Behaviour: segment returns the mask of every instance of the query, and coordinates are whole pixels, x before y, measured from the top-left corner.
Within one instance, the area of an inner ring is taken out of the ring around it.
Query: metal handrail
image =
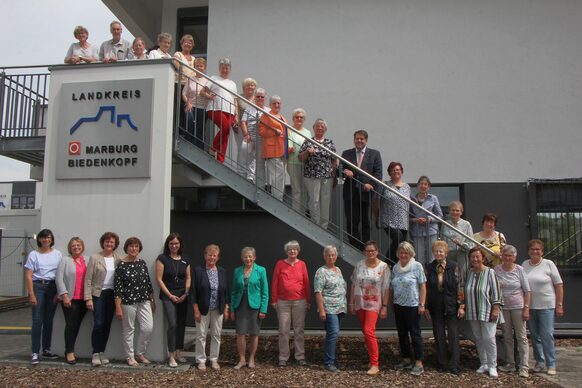
[[[356,171],[370,179],[384,189],[386,189],[399,197],[403,199],[411,205],[422,211],[440,223],[450,228],[463,237],[471,241],[485,251],[493,255],[497,255],[496,253],[473,238],[458,229],[437,215],[419,205],[415,202],[390,187],[383,182],[360,168],[356,165],[345,159],[335,152],[321,144],[317,144],[318,147],[330,153],[335,158]],[[302,137],[306,140],[312,142],[313,141],[296,130],[290,125],[276,117],[239,94],[234,92],[213,81],[210,77],[185,63],[177,60],[180,66],[178,70],[179,75],[182,75],[182,67],[186,67],[193,72],[200,75],[213,84],[224,90],[228,93],[261,111],[275,121]],[[176,133],[176,142],[178,135]]]
[[[559,244],[556,246],[551,250],[547,252],[545,256],[548,257],[552,255],[554,251],[558,250],[561,247],[567,243],[573,238],[582,233],[582,229],[580,229],[564,240]],[[575,257],[577,255],[576,253]]]
[[[9,88],[15,92],[23,95],[28,97],[32,97],[32,95],[36,95],[42,102],[48,101],[48,98],[24,85],[17,82],[11,78],[11,75],[4,75],[4,79],[8,81],[12,85],[5,85]],[[49,75],[49,73],[42,73],[38,74],[19,74],[14,76],[20,77],[24,76],[41,75]],[[24,93],[24,91],[28,92],[28,95]]]

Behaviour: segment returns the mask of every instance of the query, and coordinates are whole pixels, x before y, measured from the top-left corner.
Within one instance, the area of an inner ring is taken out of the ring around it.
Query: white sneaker
[[[489,372],[489,376],[492,378],[497,378],[498,376],[498,374],[496,368],[490,368],[488,372]]]
[[[99,352],[100,362],[101,360],[101,365],[106,365],[110,363],[109,359],[106,356],[102,351],[100,354]]]
[[[488,366],[486,365],[481,365],[476,371],[476,373],[482,374],[488,372],[489,370]]]
[[[101,366],[102,364],[101,360],[100,355],[99,353],[93,353],[92,358],[92,366],[96,367],[97,366]]]

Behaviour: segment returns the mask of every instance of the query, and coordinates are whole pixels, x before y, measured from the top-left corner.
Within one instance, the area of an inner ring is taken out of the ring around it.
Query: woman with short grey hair
[[[228,146],[229,136],[231,127],[238,125],[238,99],[234,97],[233,93],[238,93],[236,83],[229,79],[231,71],[231,61],[227,58],[221,58],[218,63],[219,69],[219,75],[212,76],[204,89],[204,94],[209,100],[206,108],[208,116],[219,129],[213,140],[212,146],[210,153],[216,156],[219,163],[224,163],[226,151]]]
[[[303,214],[307,207],[307,195],[304,183],[303,172],[304,164],[299,158],[299,150],[306,139],[310,139],[313,135],[311,130],[304,127],[306,113],[303,108],[295,108],[292,113],[292,126],[294,130],[288,130],[288,148],[287,171],[289,175],[292,194],[292,203],[293,209]]]
[[[290,357],[289,342],[290,327],[292,321],[294,332],[294,343],[295,359],[300,366],[306,366],[304,343],[304,328],[306,311],[310,306],[310,287],[306,263],[298,258],[300,247],[297,241],[293,240],[286,243],[284,247],[287,254],[287,258],[279,260],[276,265],[273,273],[271,299],[272,307],[276,310],[279,323],[279,366],[285,367]]]
[[[336,353],[336,346],[337,340],[340,330],[340,323],[347,310],[347,284],[342,275],[341,269],[335,266],[338,255],[337,249],[334,245],[329,245],[324,248],[323,254],[325,265],[319,268],[315,274],[314,283],[314,289],[319,318],[324,322],[326,332],[324,350],[324,368],[331,372],[338,372]]]
[[[336,149],[332,140],[325,137],[327,130],[327,124],[324,119],[318,118],[314,123],[313,128],[314,136],[310,139],[306,140],[301,146],[299,152],[299,160],[305,163],[303,173],[306,190],[308,198],[308,206],[312,220],[326,230],[329,223],[331,197],[338,161],[327,149],[335,153]]]
[[[84,26],[77,26],[74,30],[74,37],[80,42],[71,44],[64,59],[65,63],[70,64],[89,63],[99,61],[99,54],[97,46],[91,45],[88,41],[89,32]]]
[[[171,47],[172,41],[172,35],[168,33],[160,33],[157,38],[157,41],[159,48],[155,50],[151,50],[148,55],[148,59],[164,59],[173,58],[169,51]]]
[[[504,320],[502,326],[505,351],[505,365],[500,366],[498,369],[503,372],[515,372],[516,364],[514,354],[514,344],[513,331],[518,342],[519,364],[519,377],[529,377],[529,368],[528,364],[529,356],[529,346],[527,336],[526,323],[529,319],[529,309],[531,297],[531,292],[527,275],[522,266],[515,263],[517,252],[516,248],[511,245],[506,245],[502,250],[502,264],[497,265],[494,269],[499,283],[504,302],[502,312]]]

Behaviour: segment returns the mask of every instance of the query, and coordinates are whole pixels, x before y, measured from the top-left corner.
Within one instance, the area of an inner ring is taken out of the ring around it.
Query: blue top
[[[62,253],[54,248],[51,252],[45,253],[41,253],[35,250],[30,253],[24,266],[26,268],[32,271],[32,280],[48,280],[46,281],[55,280],[58,267],[62,257]]]
[[[428,217],[427,213],[419,209],[414,206],[410,206],[410,234],[413,236],[427,236],[427,230],[428,230],[428,235],[438,235],[438,222],[432,219],[427,229],[426,224],[420,224],[416,222],[416,218],[424,218]],[[442,219],[443,215],[438,199],[435,195],[428,193],[422,205],[416,196],[410,198],[412,200]]]
[[[391,285],[393,297],[393,303],[401,306],[412,307],[418,307],[420,300],[419,286],[424,283],[426,283],[426,276],[422,264],[416,261],[409,263],[411,267],[407,272],[402,272],[399,267],[399,263],[395,265],[392,271]]]

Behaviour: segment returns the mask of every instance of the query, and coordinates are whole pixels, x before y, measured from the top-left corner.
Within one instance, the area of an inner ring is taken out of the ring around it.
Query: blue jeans
[[[324,324],[326,332],[324,348],[324,365],[335,365],[337,360],[336,357],[336,346],[337,340],[340,330],[340,325],[343,314],[326,314],[326,320]]]
[[[115,311],[115,306],[113,292],[110,288],[102,291],[99,297],[93,296],[93,304],[94,324],[92,332],[92,343],[93,353],[101,353],[105,351],[109,336],[112,321]]]
[[[527,325],[530,331],[532,341],[532,345],[536,362],[549,368],[555,368],[556,364],[555,346],[553,332],[554,334],[554,325],[555,309],[532,309],[530,312],[530,317]]]
[[[42,350],[50,350],[51,346],[52,338],[53,320],[57,305],[53,302],[57,292],[55,282],[44,284],[34,281],[33,284],[33,289],[37,302],[36,306],[32,306],[32,327],[31,331],[32,343],[32,353],[40,353],[41,343],[42,336]]]

